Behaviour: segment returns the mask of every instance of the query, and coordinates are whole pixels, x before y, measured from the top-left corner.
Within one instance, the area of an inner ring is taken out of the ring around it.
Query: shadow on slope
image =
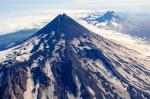
[[[17,45],[32,35],[37,31],[39,30],[35,28],[31,29],[27,29],[21,30],[15,32],[2,35],[0,35],[0,51],[4,50]]]

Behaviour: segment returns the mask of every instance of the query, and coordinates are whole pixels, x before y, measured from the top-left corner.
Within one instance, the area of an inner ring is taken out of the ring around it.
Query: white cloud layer
[[[34,12],[34,11],[32,12],[14,13],[7,15],[0,16],[0,35],[1,35],[9,33],[14,33],[12,32],[18,31],[24,29],[40,28],[41,27],[45,24],[46,24],[45,21],[50,22],[53,18],[59,14],[64,13],[75,13],[79,12],[77,13],[84,12],[89,12],[88,10],[84,11],[86,10],[74,10],[58,9],[55,9],[51,10],[45,10]]]
[[[82,8],[82,6],[87,5],[86,6],[86,8],[97,9],[105,9],[114,10],[133,11],[131,10],[136,11],[150,11],[150,0],[76,0],[76,1],[79,5],[83,5],[80,7]]]
[[[57,8],[62,9],[60,8],[73,9],[78,9],[78,10],[82,9],[87,10],[87,9],[100,10],[113,10],[130,11],[148,11],[146,12],[150,11],[150,0],[1,0],[0,3],[0,12],[11,11],[16,10],[14,11],[26,10],[28,11],[33,10],[48,9]]]

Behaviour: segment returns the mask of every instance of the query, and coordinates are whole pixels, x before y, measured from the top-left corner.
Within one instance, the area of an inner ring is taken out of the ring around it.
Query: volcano
[[[20,44],[8,50],[6,55],[1,58],[0,64],[0,99],[146,99],[144,98],[150,99],[150,74],[149,61],[141,59],[141,54],[131,49],[129,49],[104,38],[90,31],[81,25],[65,14],[58,16],[48,24],[29,38]]]

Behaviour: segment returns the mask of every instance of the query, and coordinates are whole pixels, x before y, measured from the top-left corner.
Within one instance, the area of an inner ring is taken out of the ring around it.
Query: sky
[[[150,0],[0,0],[0,11],[1,13],[5,13],[19,11],[26,11],[39,10],[56,9],[67,9],[84,10],[111,10],[128,11],[137,11],[135,12],[142,11],[150,11]]]

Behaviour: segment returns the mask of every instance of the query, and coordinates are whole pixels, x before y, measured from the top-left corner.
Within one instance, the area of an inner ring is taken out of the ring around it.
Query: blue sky
[[[19,11],[28,11],[35,10],[52,9],[74,9],[91,10],[115,10],[132,11],[150,11],[150,0],[0,0],[0,12],[4,12]]]

